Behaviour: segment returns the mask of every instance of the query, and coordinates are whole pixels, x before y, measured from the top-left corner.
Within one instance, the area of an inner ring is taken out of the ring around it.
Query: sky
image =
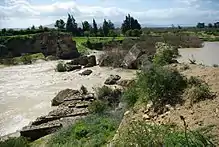
[[[48,25],[54,23],[58,19],[63,19],[66,21],[68,13],[72,14],[75,18],[78,23],[81,23],[81,21],[88,20],[90,23],[94,17],[98,23],[102,22],[104,18],[109,19],[113,22],[120,23],[124,20],[124,17],[128,14],[130,14],[139,20],[140,23],[146,26],[165,26],[174,24],[175,25],[195,25],[199,22],[204,22],[206,23],[219,21],[219,0],[0,0],[0,28],[25,28],[29,27],[33,25],[37,26],[42,25]]]

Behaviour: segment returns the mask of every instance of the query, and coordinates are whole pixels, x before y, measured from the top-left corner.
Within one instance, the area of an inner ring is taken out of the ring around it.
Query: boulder
[[[4,45],[0,44],[0,57],[8,55],[8,48]]]
[[[73,71],[77,69],[81,69],[83,67],[80,65],[73,65],[65,64],[66,71],[71,72],[69,71]]]
[[[42,137],[55,132],[61,128],[62,126],[62,124],[60,123],[48,123],[50,124],[46,124],[38,126],[27,126],[25,127],[20,131],[20,135],[29,139],[32,141],[36,140]]]
[[[56,56],[50,55],[46,57],[46,60],[49,61],[57,60]]]
[[[104,84],[108,85],[112,85],[116,84],[117,81],[121,79],[122,78],[118,75],[110,75],[110,77],[108,77],[104,83]]]
[[[91,74],[92,72],[92,70],[88,70],[90,69],[86,70],[79,74],[83,76],[87,76]]]
[[[82,56],[78,58],[76,58],[66,64],[75,65],[80,65],[86,67],[91,67],[96,66],[96,57],[93,55],[89,56]]]
[[[110,56],[106,55],[108,56],[103,56],[103,57],[99,59],[99,65],[100,67],[107,66],[111,65],[112,60],[111,62],[112,58],[111,60]]]
[[[138,56],[139,58],[142,54],[142,52],[138,47],[136,43],[129,51],[125,57],[122,64],[124,67],[131,69],[137,69],[137,62]]]
[[[96,57],[93,55],[92,55],[87,58],[88,60],[88,64],[84,66],[87,67],[92,67],[97,65],[96,61]]]
[[[57,97],[53,98],[52,102],[52,106],[57,106],[64,102],[65,99],[76,95],[79,95],[80,93],[78,90],[66,89],[61,91],[55,96]]]

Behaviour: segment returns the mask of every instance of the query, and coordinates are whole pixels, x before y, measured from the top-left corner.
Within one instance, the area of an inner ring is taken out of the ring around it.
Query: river
[[[111,74],[118,74],[124,79],[130,79],[134,77],[136,72],[132,70],[105,68],[97,66],[90,68],[94,72],[89,76],[81,76],[78,74],[84,70],[77,71],[61,73],[55,72],[55,68],[58,61],[50,61],[48,62],[43,62],[30,65],[23,65],[7,67],[0,68],[0,136],[2,136],[15,132],[32,121],[38,117],[46,114],[53,109],[50,102],[60,90],[67,88],[78,89],[83,85],[89,89],[87,90],[92,90],[92,87],[97,87],[103,84],[106,78]]]
[[[181,56],[178,60],[180,62],[189,62],[189,59],[195,59],[198,64],[202,64],[211,66],[215,64],[219,65],[219,42],[205,42],[203,48],[187,48],[179,49]]]

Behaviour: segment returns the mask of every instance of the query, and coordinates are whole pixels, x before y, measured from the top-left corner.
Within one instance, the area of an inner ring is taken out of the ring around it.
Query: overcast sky
[[[219,0],[0,0],[0,28],[25,28],[33,25],[37,26],[41,25],[47,25],[55,22],[55,20],[61,18],[66,21],[67,13],[71,13],[76,19],[79,24],[82,20],[86,20],[91,21],[94,17],[98,22],[102,22],[103,18],[110,19],[114,22],[122,22],[126,14],[130,13],[130,14],[138,19],[140,23],[144,24],[157,25],[172,25],[170,24],[178,25],[176,24],[185,25],[195,25],[197,22],[202,21],[207,23],[210,22],[219,21]]]

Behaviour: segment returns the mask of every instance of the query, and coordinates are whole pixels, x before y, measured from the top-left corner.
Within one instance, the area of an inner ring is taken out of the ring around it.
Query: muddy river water
[[[31,121],[42,115],[46,114],[53,109],[51,106],[51,99],[61,90],[66,88],[79,89],[82,85],[86,86],[88,90],[92,90],[92,87],[96,87],[102,85],[107,77],[111,74],[118,74],[124,79],[129,79],[133,78],[136,72],[132,70],[128,70],[107,68],[103,68],[98,66],[90,68],[94,72],[89,76],[81,76],[78,74],[84,70],[62,73],[55,72],[55,67],[58,61],[51,61],[49,62],[43,62],[30,65],[23,65],[15,66],[0,68],[0,136],[3,136],[7,134],[12,133],[20,129]]]
[[[219,42],[205,42],[203,48],[191,48],[181,49],[179,50],[182,57],[180,58],[179,59],[180,62],[189,62],[189,59],[195,59],[198,64],[202,64],[212,66],[214,64],[215,64],[219,65]]]

